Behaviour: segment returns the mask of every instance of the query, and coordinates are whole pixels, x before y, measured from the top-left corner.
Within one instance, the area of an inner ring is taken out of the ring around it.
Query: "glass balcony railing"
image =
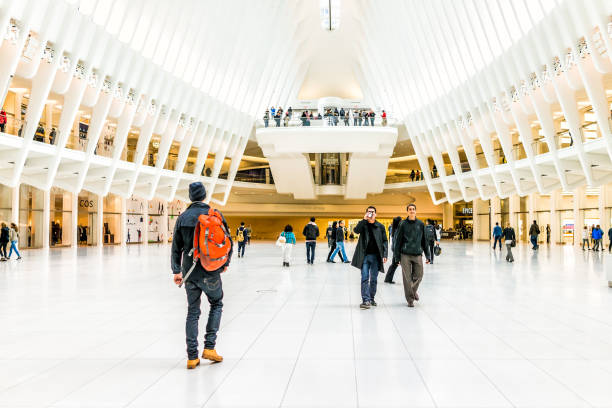
[[[379,113],[374,117],[361,118],[352,116],[320,116],[308,117],[300,116],[302,115],[295,111],[291,117],[274,118],[264,119],[266,118],[259,119],[256,123],[256,128],[275,127],[299,127],[303,126],[322,127],[332,127],[336,126],[343,127],[369,127],[374,126],[378,127],[391,126],[397,123],[395,120],[389,117],[383,118]]]

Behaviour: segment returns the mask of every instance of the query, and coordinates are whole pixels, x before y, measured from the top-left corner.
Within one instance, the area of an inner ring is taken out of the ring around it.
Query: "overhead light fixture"
[[[326,30],[332,31],[338,28],[340,23],[340,0],[320,0],[320,16],[322,28]]]

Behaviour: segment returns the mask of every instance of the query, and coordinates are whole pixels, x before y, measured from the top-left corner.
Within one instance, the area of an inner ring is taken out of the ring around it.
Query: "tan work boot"
[[[216,350],[214,349],[204,349],[202,356],[202,358],[216,362],[221,362],[223,361],[223,357],[217,354]]]
[[[200,359],[198,358],[197,358],[193,360],[188,360],[187,363],[187,369],[193,369],[197,367],[200,363]]]

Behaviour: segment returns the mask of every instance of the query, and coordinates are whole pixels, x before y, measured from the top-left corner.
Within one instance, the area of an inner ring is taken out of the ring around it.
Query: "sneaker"
[[[200,359],[199,358],[195,358],[197,359],[189,360],[187,362],[187,369],[193,369],[197,367],[200,363]]]
[[[371,306],[376,307],[377,305],[377,304],[373,299],[370,303]]]
[[[369,309],[370,307],[370,302],[362,302],[364,303],[360,304],[360,308],[363,309]]]
[[[20,255],[17,259],[17,260],[21,260],[22,258]]]
[[[343,261],[343,263],[350,263],[350,261]]]
[[[415,300],[418,301],[419,301],[419,297],[417,293],[415,293],[414,296]]]
[[[221,362],[223,361],[223,357],[217,354],[216,350],[214,349],[204,349],[202,356],[202,358],[216,362]]]
[[[329,260],[330,263],[337,263],[333,260]]]
[[[413,301],[409,301],[408,303],[408,307],[414,307],[414,303]]]

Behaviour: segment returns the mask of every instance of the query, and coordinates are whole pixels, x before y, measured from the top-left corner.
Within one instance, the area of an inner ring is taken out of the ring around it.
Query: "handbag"
[[[281,234],[278,238],[275,244],[276,246],[283,247],[285,245],[286,241],[286,240],[285,236]]]
[[[439,256],[441,253],[441,247],[438,245],[436,245],[433,250],[435,256]]]
[[[516,247],[516,241],[514,240],[512,240],[511,245],[511,247]]]

